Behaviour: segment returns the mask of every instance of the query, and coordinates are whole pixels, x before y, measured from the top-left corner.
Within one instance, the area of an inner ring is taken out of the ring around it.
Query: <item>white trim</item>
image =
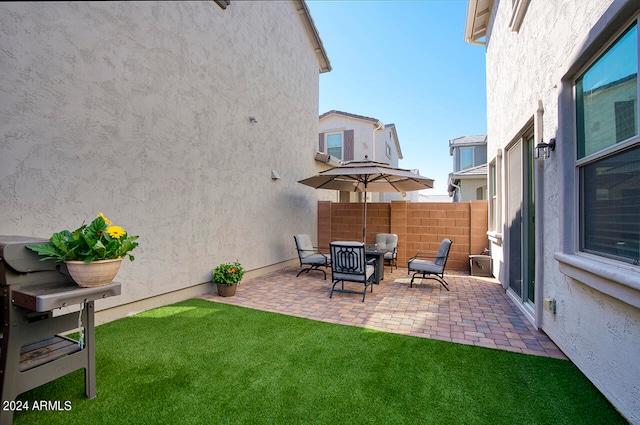
[[[292,0],[293,4],[302,20],[305,29],[317,58],[319,66],[319,73],[325,73],[331,71],[332,69],[329,59],[325,50],[321,39],[310,12],[306,3],[304,0]]]
[[[559,263],[560,272],[600,292],[640,309],[640,272],[630,266],[625,266],[618,262],[609,261],[598,256],[583,253],[569,254],[558,252],[553,255]]]
[[[640,135],[636,135],[623,142],[616,143],[612,145],[593,153],[586,156],[576,161],[576,167],[581,167],[587,164],[604,158],[610,155],[616,154],[621,152],[637,144],[640,140]]]
[[[513,32],[518,32],[524,19],[530,0],[515,0],[512,7],[512,15],[510,21],[509,26]]]
[[[332,157],[339,161],[343,161],[344,157],[344,131],[324,131],[325,137],[325,143],[324,149],[325,147],[325,153],[331,157]],[[331,136],[332,135],[340,135],[341,137],[340,151],[341,155],[339,158],[334,156],[329,153],[329,136]]]
[[[536,320],[532,312],[531,304],[522,301],[521,296],[519,296],[509,287],[507,287],[506,294],[509,297],[513,303],[526,318],[531,324],[533,326],[537,329],[540,327],[536,324]]]
[[[502,233],[496,232],[488,232],[486,233],[490,241],[498,245],[502,245]]]

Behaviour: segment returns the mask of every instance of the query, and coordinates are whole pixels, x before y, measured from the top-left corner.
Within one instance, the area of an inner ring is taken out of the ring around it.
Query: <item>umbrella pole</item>
[[[364,199],[364,213],[363,232],[363,242],[366,246],[366,226],[367,206],[367,195],[366,186],[365,184]]]

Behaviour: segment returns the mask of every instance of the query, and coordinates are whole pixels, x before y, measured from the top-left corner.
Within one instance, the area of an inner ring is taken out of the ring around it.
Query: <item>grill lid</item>
[[[26,273],[26,272],[47,271],[57,270],[55,261],[40,261],[40,257],[37,253],[26,248],[25,245],[29,244],[48,243],[48,239],[23,236],[9,235],[0,235],[0,259],[17,272]]]

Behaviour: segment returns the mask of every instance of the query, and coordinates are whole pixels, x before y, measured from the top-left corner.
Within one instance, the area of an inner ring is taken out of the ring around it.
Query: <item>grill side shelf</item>
[[[72,282],[56,282],[17,289],[12,291],[12,303],[27,310],[39,312],[46,312],[58,308],[67,307],[73,305],[119,295],[121,294],[121,284],[118,282],[113,282],[107,285],[98,287],[84,288],[78,286]]]

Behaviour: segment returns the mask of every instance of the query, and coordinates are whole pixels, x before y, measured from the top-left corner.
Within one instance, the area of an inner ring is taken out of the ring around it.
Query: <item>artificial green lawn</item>
[[[31,403],[41,400],[71,402],[71,411],[20,411],[14,415],[14,424],[330,424],[603,424],[627,423],[571,362],[331,324],[222,304],[194,298],[96,327],[97,397],[91,400],[84,397],[84,372],[78,371],[22,395],[18,399]]]

